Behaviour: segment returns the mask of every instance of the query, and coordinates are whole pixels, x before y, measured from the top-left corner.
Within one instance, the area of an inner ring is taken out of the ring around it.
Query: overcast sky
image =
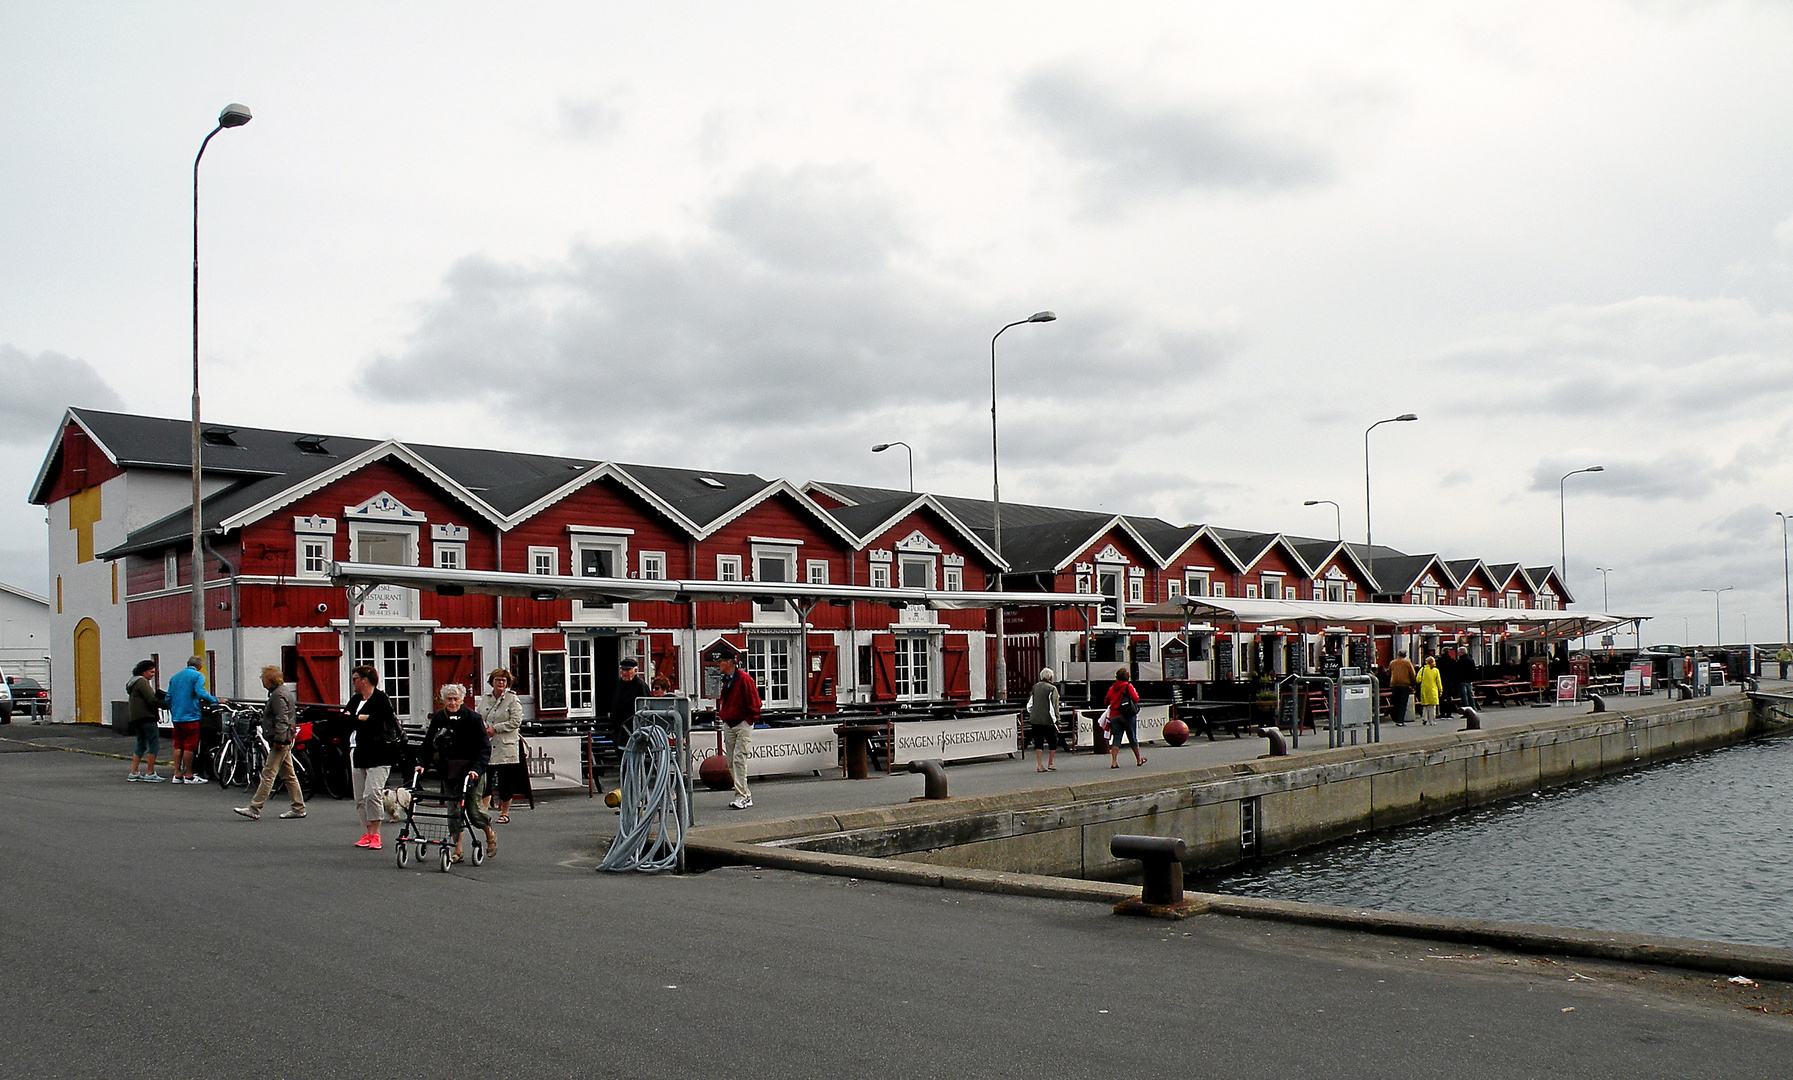
[[[214,138],[202,169],[202,352],[207,416],[217,421],[902,486],[905,461],[871,443],[912,442],[920,487],[974,497],[989,493],[989,339],[1002,324],[1051,308],[1059,322],[1013,328],[1000,341],[1004,497],[1328,537],[1339,501],[1346,538],[1363,539],[1363,429],[1382,416],[1421,415],[1374,433],[1375,538],[1410,551],[1543,565],[1558,559],[1558,477],[1594,463],[1607,471],[1569,480],[1569,584],[1593,608],[1608,566],[1612,609],[1655,614],[1645,640],[1713,640],[1711,589],[1725,586],[1725,637],[1780,638],[1783,613],[1780,519],[1793,505],[1784,453],[1793,421],[1793,13],[1789,3],[1285,4],[1052,5],[998,5],[0,4],[0,457],[16,512],[0,524],[0,578],[44,590],[44,522],[23,500],[62,407],[73,404],[187,415],[191,158],[224,103],[247,103],[255,121]]]

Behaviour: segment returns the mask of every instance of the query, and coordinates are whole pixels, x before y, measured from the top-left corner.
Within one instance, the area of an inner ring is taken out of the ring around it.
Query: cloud
[[[623,114],[613,103],[618,95],[610,94],[584,98],[561,98],[557,104],[560,136],[579,142],[600,143],[608,140],[620,128]]]
[[[11,445],[28,444],[45,445],[67,406],[82,406],[106,409],[122,409],[123,401],[86,361],[49,351],[32,356],[12,345],[0,345],[0,425],[0,444]]]
[[[1773,234],[1780,248],[1785,252],[1793,253],[1793,215],[1789,215],[1786,219],[1782,220],[1774,229]]]
[[[1594,462],[1604,466],[1601,473],[1568,478],[1568,487],[1573,497],[1629,498],[1647,502],[1667,500],[1698,500],[1710,492],[1715,485],[1738,478],[1708,457],[1685,451],[1675,451],[1644,460],[1607,460]],[[1584,454],[1581,458],[1552,458],[1539,463],[1532,472],[1529,489],[1556,495],[1564,474],[1589,466],[1589,458]]]
[[[893,202],[861,168],[807,166],[785,171],[756,170],[714,201],[707,235],[680,245],[657,239],[573,247],[565,258],[527,267],[469,255],[454,265],[402,351],[373,358],[358,374],[362,387],[381,399],[408,402],[475,400],[493,403],[514,423],[553,429],[604,454],[694,436],[718,443],[942,406],[967,419],[988,369],[990,333],[1024,306],[991,309],[924,265]],[[1088,423],[1092,406],[1128,385],[1168,394],[1206,376],[1234,346],[1225,327],[1151,324],[1125,309],[1096,306],[1062,313],[1061,322],[1008,334],[1002,345],[1002,400],[1018,419],[1030,403],[1069,407]]]
[[[1331,162],[1319,149],[1292,138],[1258,131],[1243,110],[1214,104],[1149,105],[1130,100],[1088,76],[1066,68],[1039,69],[1023,79],[1013,93],[1013,104],[1021,116],[1039,130],[1063,155],[1084,167],[1083,181],[1093,204],[1135,195],[1170,195],[1192,190],[1267,192],[1321,183],[1332,176]]]

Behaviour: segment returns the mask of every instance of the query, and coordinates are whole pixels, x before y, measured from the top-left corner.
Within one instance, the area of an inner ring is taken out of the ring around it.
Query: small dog
[[[383,792],[382,803],[386,822],[397,822],[404,816],[404,812],[410,807],[412,800],[411,792],[403,787],[398,789],[388,789]]]

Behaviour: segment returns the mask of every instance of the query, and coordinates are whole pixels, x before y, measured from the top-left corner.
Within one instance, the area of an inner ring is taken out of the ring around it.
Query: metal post
[[[1597,465],[1590,467],[1574,470],[1563,475],[1559,480],[1559,578],[1566,594],[1569,588],[1566,570],[1566,480],[1571,476],[1583,473],[1603,472],[1605,467]]]
[[[1373,544],[1373,535],[1371,525],[1371,506],[1370,451],[1369,434],[1377,427],[1390,422],[1409,422],[1419,419],[1415,414],[1408,413],[1375,422],[1365,430],[1364,439],[1365,482],[1366,546]]]
[[[1786,612],[1785,641],[1789,647],[1793,647],[1793,575],[1789,571],[1787,514],[1777,511],[1776,515],[1782,520],[1783,542],[1783,571]]]
[[[991,379],[992,393],[991,416],[992,423],[993,529],[994,549],[999,560],[996,570],[994,591],[1001,592],[1003,585],[1001,515],[998,437],[996,342],[1007,329],[1027,323],[1056,321],[1057,316],[1052,311],[1040,311],[1025,319],[1007,324],[993,335],[991,343]],[[1006,628],[1002,607],[994,608],[997,640],[996,666],[997,690],[995,697],[996,702],[1006,701]]]

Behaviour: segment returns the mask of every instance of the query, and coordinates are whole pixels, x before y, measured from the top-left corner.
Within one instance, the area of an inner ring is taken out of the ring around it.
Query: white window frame
[[[1259,586],[1256,584],[1247,584],[1245,587],[1245,598],[1250,599],[1259,597]]]
[[[555,547],[530,546],[527,551],[528,565],[528,573],[540,576],[559,576],[559,549]]]
[[[871,587],[878,588],[890,588],[890,563],[875,563],[870,566],[871,576]]]
[[[790,707],[796,700],[795,696],[801,683],[801,673],[795,670],[797,656],[805,650],[797,646],[799,639],[781,634],[750,634],[748,638],[744,665],[760,690],[763,703],[770,707]],[[782,689],[773,669],[773,643],[780,643],[787,652],[781,667],[784,677]]]
[[[573,575],[583,577],[583,554],[588,551],[609,552],[613,578],[627,579],[628,575],[628,543],[626,535],[606,534],[575,534],[570,540],[572,564],[569,568]],[[628,621],[628,603],[580,600],[572,607],[573,621],[585,623],[605,623]]]
[[[179,550],[171,550],[165,554],[163,563],[164,579],[164,589],[175,589],[179,587]],[[303,564],[301,555],[300,567],[302,570]]]
[[[666,553],[658,551],[643,551],[638,554],[638,575],[641,580],[666,580]]]
[[[433,563],[437,568],[461,570],[467,569],[466,554],[467,544],[454,542],[435,542],[432,546]]]
[[[897,701],[924,701],[933,699],[934,666],[939,650],[934,648],[932,635],[906,634],[896,636],[893,657],[892,688]]]
[[[1075,591],[1081,594],[1089,594],[1092,590],[1092,582],[1090,574],[1084,573],[1075,575]]]
[[[1200,597],[1209,595],[1209,573],[1202,571],[1189,571],[1184,572],[1183,586],[1186,596]]]
[[[1269,573],[1260,574],[1260,595],[1267,599],[1284,599],[1284,575]]]
[[[798,551],[795,545],[754,543],[750,549],[755,582],[761,581],[762,562],[774,561],[781,563],[783,567],[782,582],[787,583],[798,583]],[[753,622],[780,624],[797,622],[796,609],[787,601],[777,600],[768,604],[757,602],[752,604]]]
[[[1134,604],[1142,604],[1144,600],[1144,578],[1139,576],[1129,576],[1128,583],[1128,602]]]
[[[369,533],[401,536],[405,541],[404,556],[400,565],[419,566],[419,527],[376,520],[366,522],[352,521],[349,526],[349,553],[352,561],[366,561],[361,558],[360,541],[363,535]],[[397,611],[399,619],[413,619],[419,609],[417,590],[389,585],[378,585],[368,595],[365,604],[386,605]],[[389,620],[395,616],[384,616]]]
[[[301,535],[296,536],[296,560],[295,577],[315,579],[328,577],[328,565],[331,560],[333,537],[326,535]],[[312,552],[318,553],[321,565],[315,570],[308,567]],[[171,555],[169,569],[177,568],[177,556]]]
[[[805,561],[805,579],[807,583],[825,585],[829,583],[829,565],[826,559],[811,559]]]
[[[935,568],[936,561],[935,556],[904,552],[897,554],[898,575],[896,580],[906,588],[913,587],[907,584],[907,569],[912,566],[922,568],[924,584],[918,587],[931,591],[935,588],[936,577]]]
[[[716,555],[716,580],[726,582],[738,582],[742,580],[742,557],[738,555]]]
[[[1218,598],[1224,598],[1226,595],[1226,587],[1224,583],[1216,581],[1211,583],[1210,588],[1211,590],[1210,595]]]
[[[963,591],[963,568],[958,566],[948,566],[943,568],[943,579],[942,587],[943,591]]]
[[[1182,583],[1174,578],[1166,579],[1166,591],[1168,600],[1174,600],[1179,599],[1182,595]]]
[[[595,716],[595,641],[589,634],[568,634],[566,638],[567,644],[567,685],[568,717],[589,717]]]

